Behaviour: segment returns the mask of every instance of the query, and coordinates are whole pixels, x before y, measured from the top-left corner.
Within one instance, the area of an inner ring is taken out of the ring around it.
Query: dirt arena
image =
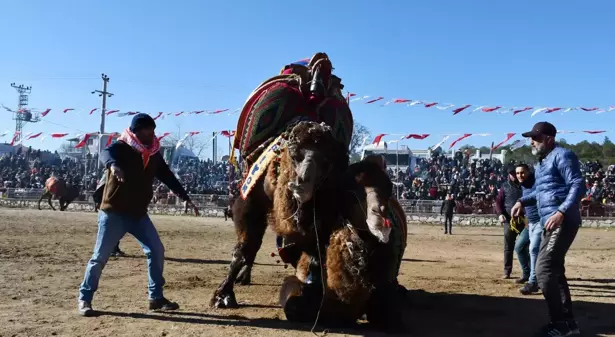
[[[111,258],[105,269],[93,305],[102,315],[85,319],[77,315],[76,307],[78,290],[86,263],[92,252],[96,230],[96,214],[0,209],[0,336],[238,336],[242,335],[275,337],[293,335],[310,335],[310,325],[289,324],[277,304],[278,291],[282,278],[292,272],[269,255],[275,246],[272,234],[268,232],[253,273],[253,285],[236,288],[237,299],[243,306],[236,310],[214,310],[207,307],[214,289],[224,277],[235,237],[232,224],[221,219],[157,216],[153,218],[166,248],[165,277],[167,281],[165,295],[181,305],[181,310],[171,314],[147,312],[147,279],[145,258],[136,241],[128,236],[121,241],[121,248],[131,256],[123,258]],[[455,228],[453,236],[444,236],[438,226],[412,226],[409,231],[408,245],[399,281],[412,290],[408,303],[407,319],[411,336],[527,336],[545,322],[546,306],[541,296],[522,297],[513,282],[499,279],[502,269],[502,236],[498,228]],[[576,313],[584,336],[615,336],[615,230],[582,229],[568,255],[567,264]],[[328,330],[328,336],[343,335],[373,336],[385,335],[372,331],[365,323],[353,328]],[[514,276],[520,275],[516,263]]]

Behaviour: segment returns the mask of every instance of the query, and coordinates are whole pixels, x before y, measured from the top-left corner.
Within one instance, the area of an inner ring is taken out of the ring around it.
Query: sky
[[[372,134],[430,133],[427,139],[404,142],[412,149],[424,149],[438,142],[444,134],[491,133],[488,137],[473,137],[459,143],[480,146],[504,140],[506,133],[528,131],[536,121],[548,120],[560,130],[609,130],[603,135],[573,134],[562,135],[570,142],[601,140],[615,132],[615,111],[601,113],[575,111],[530,117],[531,111],[516,115],[465,111],[455,116],[448,110],[400,105],[380,106],[389,99],[402,98],[460,105],[490,106],[607,107],[615,105],[615,27],[613,23],[615,0],[586,1],[500,1],[486,0],[464,1],[331,1],[291,2],[279,0],[242,1],[168,0],[57,0],[3,1],[1,5],[0,36],[4,49],[0,56],[0,103],[15,109],[18,97],[10,82],[32,86],[29,108],[54,110],[39,123],[26,125],[23,132],[68,132],[73,134],[99,131],[100,115],[88,115],[89,109],[100,108],[101,99],[90,91],[102,88],[101,72],[110,76],[108,108],[152,113],[241,108],[250,92],[266,79],[277,74],[285,64],[326,51],[347,90],[360,96],[385,96],[385,100],[372,104],[353,102],[351,107],[355,121],[367,126]],[[158,122],[157,133],[168,131],[179,135],[193,130],[208,132],[235,129],[238,114],[172,116]],[[15,126],[10,113],[0,109],[0,133],[11,132],[0,141],[9,142]],[[129,125],[130,117],[111,116],[106,119],[106,131],[120,131]],[[55,151],[62,141],[33,139],[23,144]],[[74,108],[83,111],[62,113],[64,108]],[[220,146],[219,155],[227,152],[226,146]]]

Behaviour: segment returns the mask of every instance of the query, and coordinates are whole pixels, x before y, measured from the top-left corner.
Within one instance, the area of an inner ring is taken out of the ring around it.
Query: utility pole
[[[14,83],[10,83],[11,87],[15,88],[19,94],[18,105],[17,111],[14,112],[14,119],[16,123],[14,143],[17,144],[22,137],[23,129],[24,124],[31,119],[26,117],[30,112],[25,108],[28,104],[28,96],[31,92],[31,86],[17,85]]]
[[[213,164],[216,164],[217,160],[217,134],[218,133],[214,132],[212,134],[213,139],[213,143],[212,145],[213,151],[212,156]]]
[[[98,154],[97,167],[98,172],[100,169],[100,154],[102,150],[102,139],[104,132],[105,125],[106,107],[106,101],[107,97],[111,97],[114,95],[107,91],[107,86],[110,79],[104,72],[101,76],[103,81],[103,91],[95,90],[91,92],[93,94],[98,93],[100,98],[102,96],[102,106],[101,115],[100,128],[98,140]]]

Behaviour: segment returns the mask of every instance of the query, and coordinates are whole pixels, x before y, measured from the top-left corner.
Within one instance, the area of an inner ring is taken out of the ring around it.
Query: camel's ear
[[[379,167],[384,171],[386,171],[386,163],[384,157],[379,155],[370,155],[372,156],[367,156],[364,160],[378,164]]]

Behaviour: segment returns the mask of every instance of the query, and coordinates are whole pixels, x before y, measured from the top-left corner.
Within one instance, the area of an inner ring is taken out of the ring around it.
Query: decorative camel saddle
[[[353,129],[353,121],[351,112],[347,102],[342,93],[343,86],[340,78],[332,74],[332,65],[326,53],[317,53],[305,65],[297,63],[287,65],[281,70],[280,74],[265,81],[256,88],[249,96],[243,107],[237,126],[236,136],[233,147],[238,149],[243,160],[250,166],[269,144],[285,130],[292,123],[303,120],[324,123],[332,128],[332,132],[336,140],[349,147]]]

